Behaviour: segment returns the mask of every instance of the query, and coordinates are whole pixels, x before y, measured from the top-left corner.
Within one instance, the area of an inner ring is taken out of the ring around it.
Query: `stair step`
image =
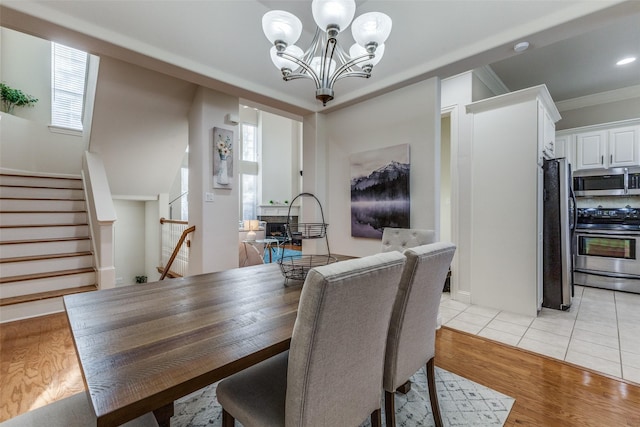
[[[9,278],[0,278],[0,284],[8,283],[12,282],[33,280],[45,278],[51,278],[63,276],[67,276],[80,273],[91,272],[96,272],[92,267],[85,267],[87,268],[74,269],[40,273],[28,274],[20,276],[16,276]]]
[[[68,224],[85,224],[88,222],[86,211],[73,211],[69,212],[30,212],[26,213],[20,212],[2,212],[2,223],[3,227],[10,226],[32,226],[45,225]]]
[[[34,239],[28,240],[0,241],[0,258],[35,256],[49,254],[55,254],[91,251],[91,241],[87,235],[82,237],[59,238],[47,239]]]
[[[27,240],[82,237],[89,236],[88,224],[74,224],[66,223],[68,224],[24,225],[10,226],[0,225],[0,242]]]
[[[60,254],[44,257],[40,256],[34,257],[20,257],[0,260],[1,270],[0,283],[23,280],[28,280],[22,278],[42,274],[51,274],[54,272],[78,269],[92,268],[94,262],[92,252],[81,252],[83,253]]]
[[[3,212],[34,212],[51,211],[55,212],[74,211],[86,211],[85,201],[82,199],[78,200],[62,199],[36,199],[14,198],[5,198],[0,200],[0,210]]]
[[[31,278],[27,280],[13,281],[0,284],[0,298],[14,297],[32,293],[37,293],[69,288],[86,286],[96,284],[96,272],[92,267],[85,269],[79,269],[72,272],[66,271],[69,274],[53,276],[51,274],[36,278]]]
[[[52,298],[62,297],[62,296],[93,291],[99,290],[96,285],[89,285],[87,286],[70,288],[44,292],[5,298],[0,298],[0,306],[6,306],[42,300]]]
[[[14,186],[0,185],[0,198],[19,198],[42,199],[70,199],[77,200],[84,199],[84,192],[82,189],[66,188],[33,187],[21,186]]]
[[[7,186],[21,186],[53,188],[82,188],[83,186],[81,177],[77,176],[65,177],[45,176],[26,174],[4,172],[0,174],[0,184]]]

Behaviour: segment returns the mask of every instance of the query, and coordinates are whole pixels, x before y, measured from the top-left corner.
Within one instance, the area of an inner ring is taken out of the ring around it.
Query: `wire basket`
[[[324,223],[294,223],[292,224],[287,224],[285,225],[289,239],[293,240],[296,239],[310,239],[325,238],[328,224]]]
[[[288,280],[295,280],[304,281],[308,272],[315,267],[326,265],[337,261],[337,258],[330,255],[301,255],[297,256],[285,256],[278,260],[282,273],[285,278],[285,286],[288,282]]]
[[[289,280],[297,280],[304,281],[307,274],[312,268],[332,263],[338,260],[330,254],[329,244],[327,236],[327,228],[328,224],[324,222],[324,215],[320,201],[312,193],[301,193],[293,199],[290,205],[285,226],[287,240],[291,242],[298,241],[305,239],[313,239],[324,238],[326,243],[327,251],[327,255],[304,255],[284,256],[284,250],[278,262],[282,273],[285,278],[285,287]],[[299,197],[308,197],[313,198],[318,205],[322,222],[316,223],[295,222],[290,224],[291,214],[291,206]]]

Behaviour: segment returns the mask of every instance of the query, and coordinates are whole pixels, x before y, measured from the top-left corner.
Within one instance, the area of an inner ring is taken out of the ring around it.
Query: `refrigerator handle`
[[[569,191],[569,192],[573,205],[573,226],[570,231],[572,240],[573,240],[573,236],[577,225],[578,217],[577,200],[572,188],[570,186]]]

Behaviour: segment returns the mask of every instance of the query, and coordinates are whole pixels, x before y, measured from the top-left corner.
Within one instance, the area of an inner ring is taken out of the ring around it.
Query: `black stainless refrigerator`
[[[544,186],[543,197],[543,307],[561,310],[567,310],[571,305],[573,294],[573,235],[575,224],[576,206],[571,184],[571,170],[566,158],[559,159],[545,159],[543,163]]]

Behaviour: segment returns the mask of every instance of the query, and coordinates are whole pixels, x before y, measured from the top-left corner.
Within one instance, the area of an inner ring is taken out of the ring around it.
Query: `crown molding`
[[[511,92],[509,89],[488,64],[479,68],[473,69],[473,74],[480,80],[496,95],[500,95],[505,94]]]
[[[560,112],[567,111],[603,104],[635,98],[640,98],[640,85],[636,85],[629,87],[603,92],[562,101],[556,102],[556,106]]]

